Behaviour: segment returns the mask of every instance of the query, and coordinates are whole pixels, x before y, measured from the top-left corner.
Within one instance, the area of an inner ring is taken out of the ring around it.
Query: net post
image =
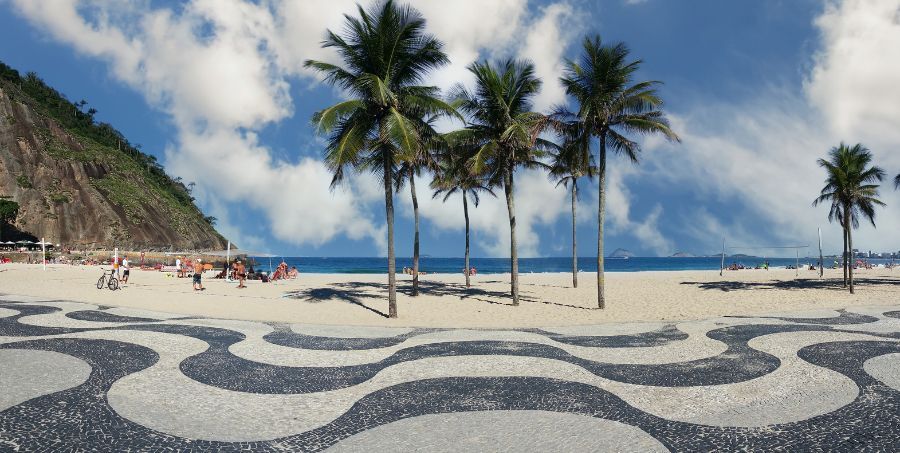
[[[723,236],[723,242],[721,259],[720,270],[720,277],[723,276],[724,271],[725,257],[725,239]]]

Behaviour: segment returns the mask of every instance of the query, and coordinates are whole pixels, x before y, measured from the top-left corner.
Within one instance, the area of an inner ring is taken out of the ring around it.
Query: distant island
[[[608,254],[608,258],[631,258],[635,256],[636,255],[632,252],[628,250],[622,248],[618,248],[609,255]]]
[[[684,252],[677,252],[670,256],[676,258],[691,258],[696,257],[696,256],[690,253]]]

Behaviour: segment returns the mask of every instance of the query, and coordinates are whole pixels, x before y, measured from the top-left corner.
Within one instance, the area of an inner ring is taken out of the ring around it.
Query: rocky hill
[[[628,250],[620,248],[618,248],[610,254],[607,256],[610,258],[631,258],[635,256],[634,253]]]
[[[94,109],[83,111],[86,102],[72,103],[32,73],[24,76],[0,62],[0,196],[19,203],[19,212],[13,226],[22,233],[53,242],[92,248],[113,247],[136,249],[224,249],[226,240],[213,228],[215,218],[204,216],[194,203],[187,186],[170,178],[152,156],[142,153],[109,124],[94,122]]]

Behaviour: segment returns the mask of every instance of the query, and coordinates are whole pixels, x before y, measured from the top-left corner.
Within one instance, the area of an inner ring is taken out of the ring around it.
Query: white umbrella
[[[200,254],[204,255],[221,257],[238,256],[242,255],[246,256],[257,257],[276,257],[277,255],[262,252],[245,250],[237,249],[231,249],[230,251],[226,250],[216,251],[201,252]]]

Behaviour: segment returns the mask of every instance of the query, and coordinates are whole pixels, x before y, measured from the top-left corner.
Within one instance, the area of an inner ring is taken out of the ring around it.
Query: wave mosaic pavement
[[[15,296],[0,297],[0,450],[215,451],[385,451],[558,450],[565,451],[854,450],[895,450],[900,441],[900,306],[778,314],[762,317],[727,317],[673,324],[655,323],[512,330],[339,327],[272,324],[191,317]]]

